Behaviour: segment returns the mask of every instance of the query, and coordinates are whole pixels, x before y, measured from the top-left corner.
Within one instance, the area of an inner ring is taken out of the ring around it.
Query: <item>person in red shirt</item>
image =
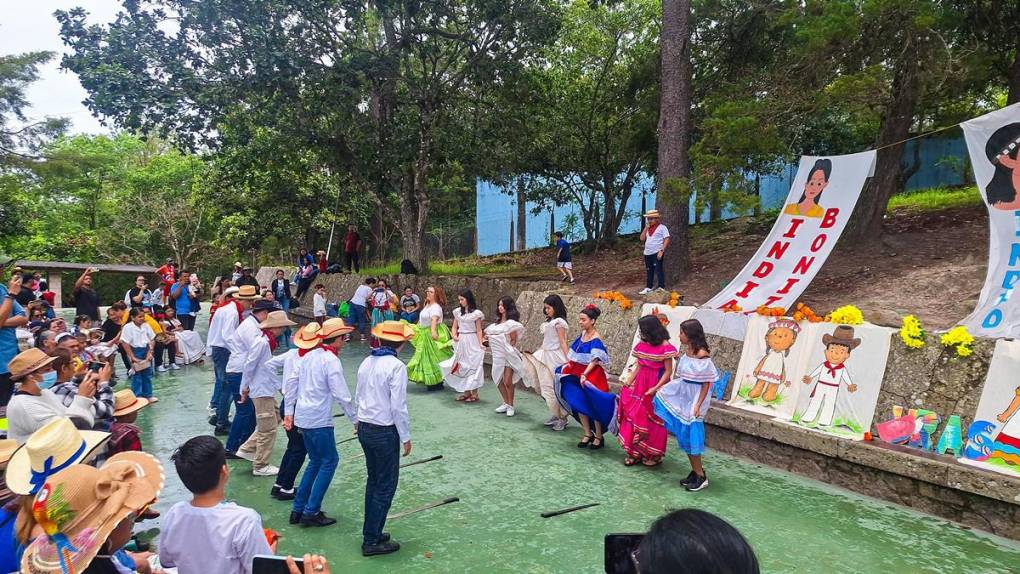
[[[323,250],[319,250],[317,254],[318,256],[318,270],[319,274],[326,274],[328,266],[328,262],[326,252]]]
[[[171,288],[175,284],[177,273],[177,269],[172,258],[167,258],[164,265],[157,269],[157,272],[161,279],[163,292],[163,305],[166,306]]]
[[[356,273],[360,272],[359,255],[361,247],[361,240],[360,236],[357,232],[354,224],[350,224],[344,240],[344,264],[349,272],[352,271]]]

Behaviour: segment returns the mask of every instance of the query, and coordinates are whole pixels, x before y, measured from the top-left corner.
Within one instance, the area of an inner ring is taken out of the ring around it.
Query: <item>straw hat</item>
[[[234,267],[243,267],[243,264],[240,262],[238,261],[234,263]]]
[[[346,325],[346,324],[342,318],[332,318],[325,321],[322,326],[319,333],[319,338],[324,340],[334,338],[354,331],[354,327]]]
[[[0,442],[0,465],[6,465],[10,460],[14,452],[18,449],[18,445],[16,441],[12,439],[2,439]]]
[[[137,411],[148,406],[153,402],[150,399],[137,397],[131,389],[123,389],[114,393],[114,416],[123,416]]]
[[[10,374],[11,380],[19,380],[27,375],[40,370],[46,367],[56,359],[56,357],[51,357],[41,350],[36,348],[31,348],[20,353],[7,363]]]
[[[401,342],[405,342],[411,339],[415,334],[415,330],[408,322],[391,320],[381,322],[371,329],[372,336],[382,340]]]
[[[652,209],[645,213],[643,217],[646,218],[661,218],[660,212],[656,209]]]
[[[51,476],[72,466],[91,459],[110,437],[109,433],[96,431],[78,431],[67,417],[59,417],[54,419],[33,433],[23,445],[14,452],[10,459],[6,472],[6,481],[10,490],[17,494],[35,494],[45,481]]]
[[[320,339],[319,335],[321,327],[318,323],[314,322],[307,324],[294,335],[294,344],[300,349],[311,349],[315,347],[320,343]]]
[[[163,467],[155,457],[146,453],[133,451],[115,454],[98,469],[87,465],[77,465],[51,478],[37,495],[33,504],[34,514],[46,533],[36,538],[26,550],[21,562],[21,572],[48,573],[83,572],[96,557],[113,531],[124,519],[141,512],[156,500],[165,482]]]
[[[289,319],[285,311],[279,310],[281,311],[273,311],[269,313],[267,317],[259,326],[260,328],[265,329],[294,326],[298,324]]]
[[[234,296],[235,299],[249,300],[253,300],[259,298],[259,294],[257,288],[252,285],[244,285],[239,287],[237,292]]]
[[[240,288],[235,286],[231,286],[223,291],[223,297],[230,297],[235,296],[239,292]]]

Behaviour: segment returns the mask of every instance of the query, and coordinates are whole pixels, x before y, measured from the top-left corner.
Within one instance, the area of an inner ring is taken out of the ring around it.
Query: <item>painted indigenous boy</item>
[[[861,344],[861,339],[854,337],[854,327],[840,325],[836,327],[832,335],[825,334],[822,339],[825,349],[825,361],[810,374],[803,378],[804,384],[811,384],[812,380],[817,382],[810,395],[810,400],[804,413],[801,417],[801,422],[816,422],[820,425],[830,426],[833,420],[838,396],[841,388],[845,386],[847,391],[851,393],[856,392],[857,387],[853,382],[845,363],[852,351]]]

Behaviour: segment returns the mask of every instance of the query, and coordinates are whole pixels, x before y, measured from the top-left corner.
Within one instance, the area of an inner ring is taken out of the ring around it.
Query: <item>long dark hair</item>
[[[809,172],[804,184],[806,185],[816,171],[822,171],[826,182],[829,181],[832,169],[832,162],[830,159],[824,158],[816,160],[816,161]],[[821,198],[824,192],[823,190],[814,200],[816,203],[820,203]],[[806,198],[806,192],[803,191],[798,203],[803,202]]]
[[[992,134],[986,143],[985,150],[987,158],[995,167],[994,174],[985,189],[988,204],[994,206],[999,203],[1010,203],[1016,199],[1017,192],[1012,183],[1012,170],[998,162],[997,158],[1001,155],[1005,155],[1012,159],[1017,159],[1020,151],[1020,123],[1011,123],[1001,127]]]
[[[508,296],[504,296],[499,299],[496,311],[496,315],[500,322],[507,320],[511,320],[520,321],[520,314],[512,297]],[[506,314],[501,316],[498,308],[501,303]]]
[[[644,537],[635,554],[642,574],[671,574],[677,572],[707,572],[731,574],[759,574],[760,570],[754,551],[738,530],[724,520],[710,513],[695,508],[687,508],[672,512],[658,519]]]
[[[667,330],[660,320],[655,315],[647,315],[639,319],[638,324],[640,339],[653,346],[659,346],[669,339],[669,334]]]
[[[680,329],[687,338],[689,346],[693,348],[696,354],[702,350],[706,353],[710,353],[709,345],[701,323],[695,319],[689,319],[681,322]]]
[[[555,294],[551,294],[544,299],[543,304],[547,305],[553,309],[553,317],[546,317],[546,321],[550,321],[554,318],[559,318],[566,319],[567,313],[565,306],[560,296]]]
[[[465,289],[460,291],[458,295],[466,300],[467,304],[466,310],[463,306],[461,306],[462,312],[464,314],[472,312],[476,310],[477,306],[475,298],[471,290],[469,289]]]

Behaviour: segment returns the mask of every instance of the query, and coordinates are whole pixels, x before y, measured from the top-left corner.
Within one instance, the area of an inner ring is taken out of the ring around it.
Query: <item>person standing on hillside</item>
[[[572,258],[570,249],[571,247],[570,243],[565,239],[562,231],[556,231],[554,235],[556,239],[557,257],[557,267],[561,274],[561,281],[566,281],[569,279],[570,284],[574,284],[574,278],[572,270]]]
[[[360,273],[360,266],[359,257],[362,241],[356,230],[356,226],[353,223],[348,225],[348,229],[344,241],[344,264],[349,272]]]
[[[670,242],[670,233],[666,226],[660,222],[660,213],[654,209],[647,212],[644,216],[647,221],[647,225],[640,235],[640,239],[645,243],[643,253],[646,272],[646,288],[639,292],[643,295],[653,292],[653,279],[657,279],[659,291],[665,291],[664,266],[664,254]]]
[[[158,268],[156,271],[160,278],[162,289],[162,301],[164,307],[172,305],[171,298],[171,290],[175,283],[177,278],[177,268],[172,258],[167,258],[164,265]]]
[[[100,319],[99,311],[100,303],[98,295],[93,286],[93,274],[97,270],[89,266],[76,281],[74,286],[73,293],[76,309],[76,315],[88,315],[93,321],[98,323]]]

